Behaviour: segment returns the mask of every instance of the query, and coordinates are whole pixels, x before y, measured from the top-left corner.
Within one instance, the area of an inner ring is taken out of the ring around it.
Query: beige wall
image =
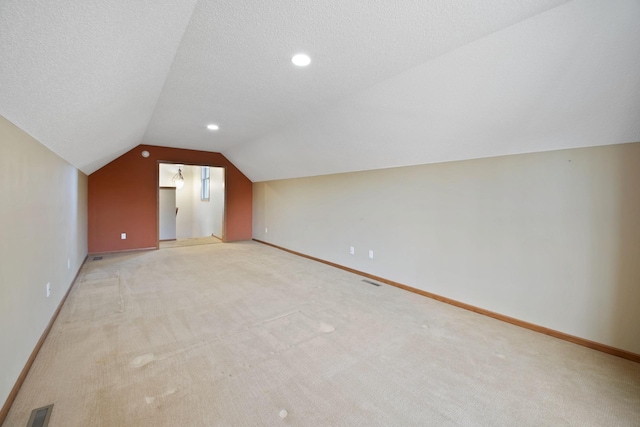
[[[182,166],[182,172],[184,179],[184,184],[183,188],[176,190],[176,205],[178,208],[178,212],[176,216],[176,237],[180,239],[196,237],[201,237],[193,235],[194,225],[194,194],[195,186],[200,185],[194,173],[195,167],[189,166]]]
[[[253,234],[255,238],[505,315],[636,353],[640,351],[640,143],[549,152],[258,183],[254,184]],[[374,260],[366,256],[369,249],[374,250]],[[349,255],[349,246],[355,246],[355,255]]]
[[[2,340],[0,347],[0,406],[4,403],[35,346],[71,284],[87,253],[87,176],[82,173],[5,119],[0,116],[0,336]],[[46,282],[51,282],[51,297],[46,297]]]
[[[211,203],[213,206],[213,211],[214,217],[212,234],[222,239],[224,224],[225,200],[225,168],[211,168],[210,185],[211,195],[210,193]]]

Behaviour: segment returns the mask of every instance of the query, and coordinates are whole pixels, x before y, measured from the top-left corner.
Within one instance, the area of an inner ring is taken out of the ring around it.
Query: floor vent
[[[48,425],[51,413],[53,408],[53,404],[35,409],[32,411],[28,422],[27,427],[45,427]]]
[[[376,286],[381,286],[381,284],[371,281],[372,280],[363,279],[362,281],[369,284]]]
[[[93,261],[96,261],[101,260],[104,258],[101,256],[95,256],[94,258],[93,256]]]

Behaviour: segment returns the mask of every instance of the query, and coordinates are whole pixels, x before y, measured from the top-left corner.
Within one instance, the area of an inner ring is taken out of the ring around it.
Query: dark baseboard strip
[[[88,256],[87,255],[77,272],[67,291],[61,301],[40,338],[20,374],[0,411],[0,425],[3,424],[12,404],[16,397],[34,361],[46,339],[70,292],[75,284],[79,274],[87,260]]]
[[[461,308],[537,332],[541,333],[579,345],[639,363],[640,363],[640,354],[638,354],[599,343],[527,322],[458,301],[399,283],[334,263],[301,253],[270,243],[256,239],[252,240],[290,253],[319,262],[356,274],[405,290]]]

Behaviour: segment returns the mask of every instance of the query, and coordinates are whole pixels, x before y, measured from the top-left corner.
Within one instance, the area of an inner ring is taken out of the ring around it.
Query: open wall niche
[[[194,165],[159,163],[159,240],[181,239],[214,236],[222,239],[224,224],[225,200],[225,169],[221,167],[212,167],[205,165]],[[184,179],[181,186],[178,182],[178,175]]]

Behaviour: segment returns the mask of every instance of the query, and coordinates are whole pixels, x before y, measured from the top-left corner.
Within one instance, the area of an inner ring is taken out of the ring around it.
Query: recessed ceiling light
[[[291,60],[294,65],[302,67],[309,65],[311,61],[310,57],[308,55],[301,53],[294,55]]]
[[[207,129],[214,131],[218,130],[219,128],[219,126],[215,124],[209,124],[208,126],[207,124]]]

